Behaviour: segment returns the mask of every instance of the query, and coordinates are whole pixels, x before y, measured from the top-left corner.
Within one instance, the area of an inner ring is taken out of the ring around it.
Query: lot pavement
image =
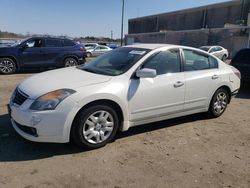
[[[208,119],[201,114],[184,117],[132,128],[127,132],[118,134],[116,141],[100,149],[89,151],[80,150],[72,144],[49,144],[33,143],[25,140],[16,134],[11,125],[7,114],[6,105],[11,92],[18,83],[34,73],[21,73],[13,75],[0,75],[0,187],[23,187],[27,188],[42,187],[146,187],[250,187],[250,88],[244,88],[237,97],[232,101],[224,115],[216,119]]]

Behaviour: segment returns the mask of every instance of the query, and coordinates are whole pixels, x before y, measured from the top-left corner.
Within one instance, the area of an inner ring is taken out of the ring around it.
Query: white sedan
[[[217,58],[201,50],[189,47],[161,44],[141,44],[119,48],[101,56],[87,64],[76,67],[53,70],[35,75],[22,82],[15,90],[10,98],[9,112],[14,129],[22,136],[29,140],[39,142],[53,142],[62,143],[69,142],[71,138],[80,146],[91,148],[98,148],[113,140],[118,130],[125,131],[134,126],[196,113],[206,112],[212,117],[219,117],[226,109],[232,97],[236,95],[240,87],[240,74],[238,70],[224,63]]]
[[[223,61],[227,61],[225,60],[227,59],[229,55],[228,50],[220,46],[204,46],[200,47],[200,49],[205,51],[217,57]]]

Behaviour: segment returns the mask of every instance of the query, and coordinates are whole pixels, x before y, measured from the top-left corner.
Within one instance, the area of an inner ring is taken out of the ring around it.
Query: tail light
[[[80,47],[80,51],[86,52],[86,49],[84,47]]]
[[[239,70],[232,66],[231,67],[231,68],[236,76],[240,79],[241,79],[241,74]]]

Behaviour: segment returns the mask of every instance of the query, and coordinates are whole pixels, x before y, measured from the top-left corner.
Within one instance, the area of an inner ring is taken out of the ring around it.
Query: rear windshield
[[[233,59],[233,62],[237,64],[246,63],[246,62],[250,63],[250,49],[243,49],[245,50],[240,50],[235,56]]]

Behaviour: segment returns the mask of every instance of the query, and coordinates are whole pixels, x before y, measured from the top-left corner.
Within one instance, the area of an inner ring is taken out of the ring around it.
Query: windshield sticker
[[[142,55],[143,55],[147,52],[146,51],[142,51],[135,50],[131,51],[130,50],[129,54]]]

